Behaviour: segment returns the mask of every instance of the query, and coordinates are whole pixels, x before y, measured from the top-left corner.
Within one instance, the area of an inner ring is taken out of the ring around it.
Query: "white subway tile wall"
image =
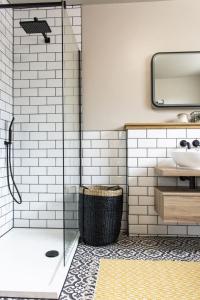
[[[62,43],[61,8],[52,8],[14,10],[14,79],[14,97],[15,131],[14,135],[15,143],[15,157],[14,162],[15,176],[23,201],[22,205],[14,204],[14,227],[32,227],[59,228],[63,227],[63,183],[62,118]],[[65,12],[64,25],[64,88],[65,138],[65,150],[66,164],[65,181],[66,185],[77,181],[78,175],[72,161],[77,146],[73,132],[78,114],[77,101],[77,64],[78,56],[73,53],[74,33],[81,46],[81,11],[80,7],[69,6]],[[47,20],[52,32],[48,34],[51,40],[50,44],[45,44],[42,34],[27,35],[19,25],[19,21],[33,20],[34,16]],[[65,217],[70,220],[68,225],[72,228],[76,221],[77,227],[77,205],[75,208],[73,199],[72,203],[68,201],[66,209],[70,210]],[[71,30],[70,22],[74,31]],[[66,14],[70,15],[69,19]]]
[[[8,130],[9,124],[12,118],[12,106],[13,102],[12,93],[12,60],[13,38],[13,30],[12,9],[8,9],[4,10],[0,10],[0,237],[13,227],[13,203],[7,186],[6,171],[6,151],[4,143],[4,140],[7,139],[8,134]],[[7,1],[0,1],[0,3],[7,3]]]
[[[73,29],[73,34],[76,40],[76,44],[77,44],[80,51],[82,46],[81,33],[81,6],[71,6],[67,5],[67,14],[70,21],[70,23]]]
[[[121,228],[122,231],[127,231],[127,213],[126,190],[126,131],[83,131],[82,158],[82,171],[83,175],[82,180],[83,185],[119,185],[123,187],[124,193],[124,201],[123,214]]]
[[[128,130],[127,136],[128,154],[128,188],[129,192],[128,199],[129,210],[128,214],[129,232],[130,235],[160,235],[195,236],[200,236],[200,226],[196,225],[165,225],[154,209],[154,186],[166,186],[187,185],[187,182],[180,182],[177,178],[159,177],[155,176],[154,169],[158,164],[166,165],[167,164],[173,164],[173,161],[171,157],[171,152],[178,148],[181,139],[186,139],[190,141],[200,138],[200,130],[196,129],[159,129],[155,130],[151,129],[144,129],[140,130]]]

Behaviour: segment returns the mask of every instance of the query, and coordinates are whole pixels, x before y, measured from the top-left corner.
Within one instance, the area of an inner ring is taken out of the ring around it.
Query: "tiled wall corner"
[[[0,50],[1,48],[0,57],[0,236],[1,236],[13,227],[13,204],[12,199],[9,193],[7,185],[6,170],[6,151],[4,143],[4,140],[7,139],[8,131],[9,124],[12,118],[12,106],[13,102],[12,97],[12,73],[13,63],[12,59],[13,39],[13,28],[12,9],[6,9],[4,10],[0,10]],[[1,3],[7,3],[7,1],[1,1]]]
[[[63,173],[62,128],[62,35],[61,8],[49,8],[14,10],[14,113],[16,118],[14,138],[15,140],[15,157],[14,162],[15,178],[22,196],[23,202],[21,205],[15,204],[14,221],[14,227],[30,227],[59,228],[63,226],[63,184],[62,177]],[[73,45],[72,37],[73,33],[66,30],[67,15],[65,15],[64,26],[65,49],[64,58],[65,67],[64,74],[64,92],[66,97],[71,96],[70,92],[72,88],[72,81],[78,80],[76,68],[74,70],[75,62],[74,53],[69,51]],[[75,98],[71,97],[71,104],[64,102],[65,116],[67,115],[67,120],[65,126],[65,156],[69,155],[66,159],[66,184],[70,183],[68,179],[70,177],[72,183],[74,178],[69,172],[72,168],[69,161],[72,157],[68,154],[71,150],[75,139],[66,140],[72,132],[75,127],[69,125],[73,123],[72,117],[76,114],[77,108],[77,103],[73,103]],[[45,44],[42,34],[34,35],[27,35],[19,25],[19,20],[31,20],[35,17],[46,19],[52,31],[48,35],[51,39],[50,44]],[[80,7],[75,7],[69,6],[66,13],[70,15],[72,27],[80,44],[81,42],[81,19]],[[68,202],[66,207],[69,211],[65,216],[70,224],[70,229],[74,218],[77,223],[77,210]]]
[[[124,190],[124,203],[122,223],[121,229],[126,232],[127,228],[127,217],[126,188],[126,131],[83,131],[82,152],[82,164],[83,168],[82,172],[83,174],[82,181],[83,185],[120,185]]]
[[[62,215],[63,206],[62,189],[62,165],[60,160],[62,156],[62,46],[61,8],[56,8],[52,7],[47,9],[43,8],[20,10],[14,10],[14,100],[15,128],[14,137],[15,141],[14,158],[14,162],[15,178],[22,196],[23,201],[22,205],[14,204],[14,227],[35,227],[60,228],[63,226]],[[48,35],[51,40],[50,44],[45,44],[42,34],[27,35],[20,26],[19,20],[31,20],[35,17],[46,19],[52,31]]]
[[[186,139],[191,142],[194,139],[199,139],[200,135],[200,130],[196,129],[146,129],[136,130],[128,130],[127,136],[128,170],[128,180],[129,194],[128,198],[129,206],[129,235],[169,235],[200,236],[200,226],[190,225],[164,225],[161,219],[154,210],[154,186],[174,186],[182,184],[183,185],[188,184],[185,182],[180,182],[179,179],[168,177],[158,177],[155,175],[154,168],[159,164],[167,165],[173,163],[171,156],[171,152],[179,148],[180,139]]]
[[[15,178],[23,198],[22,206],[15,204],[15,227],[62,227],[62,206],[61,197],[62,193],[61,174],[62,167],[61,158],[61,102],[61,28],[60,9],[51,9],[14,10],[14,87],[15,91],[14,104],[15,123],[14,146],[15,155],[14,164]],[[13,226],[13,202],[8,192],[6,177],[4,140],[7,136],[7,131],[12,115],[12,68],[13,18],[11,10],[1,10],[0,15],[1,55],[0,62],[1,66],[0,111],[0,163],[1,167],[0,178],[0,236]],[[43,43],[42,35],[27,36],[19,26],[19,20],[33,19],[34,15],[40,18],[46,18],[53,31],[49,47]],[[74,33],[81,49],[81,6],[69,6],[67,9]],[[70,60],[68,57],[67,64],[69,69]],[[69,211],[68,217],[72,216]],[[69,81],[69,77],[64,77]],[[78,109],[73,108],[74,112]]]

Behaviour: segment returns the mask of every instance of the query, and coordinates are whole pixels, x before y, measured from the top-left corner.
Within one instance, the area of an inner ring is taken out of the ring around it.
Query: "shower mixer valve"
[[[191,149],[191,143],[185,140],[181,140],[180,145],[181,147],[185,147],[189,149]],[[197,140],[193,140],[192,142],[192,146],[196,148],[200,147],[200,141],[196,139]]]

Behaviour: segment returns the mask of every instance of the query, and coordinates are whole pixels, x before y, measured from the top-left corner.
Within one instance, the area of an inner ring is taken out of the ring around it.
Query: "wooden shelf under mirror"
[[[125,130],[146,129],[200,129],[200,123],[176,123],[171,122],[171,123],[166,122],[164,123],[126,123],[124,126]]]

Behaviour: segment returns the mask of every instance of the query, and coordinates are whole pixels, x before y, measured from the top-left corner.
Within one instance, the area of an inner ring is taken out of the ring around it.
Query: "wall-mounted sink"
[[[182,167],[194,169],[200,169],[200,152],[197,151],[193,152],[194,151],[181,152],[175,151],[177,152],[172,152],[172,157],[178,166],[178,167]]]

